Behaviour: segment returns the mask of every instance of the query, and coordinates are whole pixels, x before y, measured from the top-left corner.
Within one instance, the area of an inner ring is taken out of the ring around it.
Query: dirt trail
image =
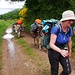
[[[21,37],[30,45],[28,46],[33,48],[33,51],[35,51],[36,55],[34,58],[35,59],[30,58],[29,54],[28,56],[27,54],[24,50],[24,48],[20,45],[18,44],[16,39],[14,37],[12,40],[14,44],[15,48],[14,51],[10,51],[8,48],[8,41],[7,40],[3,40],[3,42],[2,49],[3,47],[2,52],[2,60],[3,64],[2,75],[50,75],[49,72],[50,74],[49,66],[50,68],[48,59],[47,54],[47,50],[46,52],[42,50],[43,51],[38,50],[38,48],[33,45],[33,40],[29,34],[27,32],[26,34],[25,32],[24,37]],[[75,60],[71,59],[69,60],[71,60],[72,68],[73,70],[71,75],[75,75],[75,71],[74,73],[75,67]],[[62,70],[60,65],[60,72]]]
[[[14,55],[11,55],[11,54],[7,47],[9,47],[7,45],[7,41],[5,40],[3,40],[3,51],[2,49],[3,55],[3,66],[2,75],[30,75],[31,74],[32,75],[32,73],[30,73],[30,72],[27,66],[26,66],[24,61],[20,52],[21,52],[22,48],[17,46],[16,44],[15,47],[15,51]]]

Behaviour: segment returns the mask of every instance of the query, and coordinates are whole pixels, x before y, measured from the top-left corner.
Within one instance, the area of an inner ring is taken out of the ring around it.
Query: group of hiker
[[[69,75],[71,72],[71,66],[69,58],[71,56],[72,48],[72,40],[71,38],[73,34],[72,28],[71,24],[72,25],[75,20],[75,16],[73,11],[71,10],[67,10],[62,13],[62,18],[60,20],[52,19],[48,20],[44,20],[36,19],[32,25],[31,26],[30,31],[32,35],[33,38],[36,38],[36,36],[39,36],[42,37],[43,46],[48,50],[48,54],[49,62],[51,66],[51,75],[58,75],[59,67],[59,62],[62,66],[63,70],[60,75]],[[75,34],[75,26],[73,29],[74,31],[74,36]],[[38,37],[37,38],[37,42],[39,41],[38,38]]]
[[[72,25],[75,20],[75,16],[73,11],[71,10],[67,10],[62,13],[62,18],[58,21],[54,19],[47,20],[43,20],[42,23],[40,20],[40,23],[39,23],[42,27],[43,36],[44,34],[47,38],[48,34],[49,36],[46,41],[46,38],[45,41],[44,41],[46,44],[46,48],[47,48],[48,52],[48,56],[51,67],[51,75],[58,75],[59,67],[59,62],[62,66],[63,70],[60,75],[69,75],[71,72],[71,66],[70,62],[69,57],[71,57],[72,47],[72,39],[71,38],[73,34],[72,28],[71,24]],[[74,32],[74,36],[75,34],[75,27],[73,28]],[[54,23],[54,27],[53,24],[54,20],[55,21],[58,23]],[[43,22],[43,21],[47,21],[48,22],[44,22],[44,23]],[[49,47],[48,48],[47,47],[47,43]],[[45,25],[43,24],[45,23],[47,23]],[[38,26],[34,27],[35,28]],[[35,22],[36,24],[36,21]]]

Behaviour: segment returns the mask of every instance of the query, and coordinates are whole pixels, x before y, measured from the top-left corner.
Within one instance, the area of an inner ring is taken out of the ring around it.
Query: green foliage
[[[75,35],[73,35],[72,38],[72,49],[74,53],[75,51]]]
[[[26,7],[29,9],[28,14],[28,18],[27,18],[30,22],[30,19],[33,19],[33,22],[36,18],[45,19],[55,18],[60,19],[61,17],[61,13],[65,10],[69,9],[71,6],[71,5],[68,0],[61,0],[63,1],[59,0],[42,0],[44,1],[40,0],[35,1],[37,0],[27,0],[26,3]]]
[[[27,31],[25,32],[29,32],[30,30],[30,25],[33,23],[29,22],[30,23],[24,22],[25,27],[26,26],[25,30]]]
[[[11,19],[18,19],[19,17],[19,11],[21,10],[18,9],[16,9],[3,15],[0,15],[0,19],[6,19],[4,20]]]
[[[63,11],[67,10],[71,10],[75,11],[74,7],[75,9],[74,3],[75,5],[75,1],[73,0],[68,0],[70,1],[66,0],[26,0],[25,7],[28,8],[27,16],[25,17],[25,21],[28,25],[32,25],[30,24],[33,23],[35,19],[39,18],[39,19],[43,20],[44,19],[49,19],[53,18],[61,20],[59,19],[61,19],[61,15]]]
[[[13,1],[25,1],[23,0],[10,0]]]

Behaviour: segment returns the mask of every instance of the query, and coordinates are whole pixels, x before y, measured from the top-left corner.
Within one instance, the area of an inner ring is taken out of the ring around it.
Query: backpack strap
[[[61,32],[61,25],[60,24],[56,24],[56,25],[59,29],[59,33],[58,34]]]
[[[60,33],[62,29],[61,30],[61,25],[60,24],[56,24],[56,25],[59,29],[59,33],[58,34]],[[65,33],[70,33],[70,27],[67,32]]]

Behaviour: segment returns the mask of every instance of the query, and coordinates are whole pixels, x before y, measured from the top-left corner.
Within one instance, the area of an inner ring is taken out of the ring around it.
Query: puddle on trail
[[[14,36],[12,34],[12,28],[8,28],[6,31],[6,33],[3,37],[4,40],[5,38],[8,42],[8,49],[11,56],[14,57],[15,51],[15,47],[13,41],[11,40]]]
[[[12,28],[8,28],[6,31],[6,33],[3,37],[3,39],[12,39],[14,36],[10,33],[12,33]]]

